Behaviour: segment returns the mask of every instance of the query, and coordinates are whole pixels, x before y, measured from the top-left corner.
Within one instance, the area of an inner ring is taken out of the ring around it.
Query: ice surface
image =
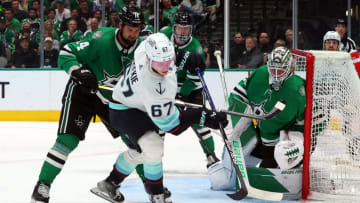
[[[58,124],[54,122],[0,122],[0,203],[29,203],[33,188],[36,183],[43,161],[49,149],[55,142]],[[119,153],[127,148],[120,139],[113,139],[101,123],[91,123],[85,141],[81,142],[78,147],[69,157],[62,171],[51,186],[50,197],[50,203],[104,203],[108,202],[92,194],[89,190],[108,175]],[[212,191],[206,174],[206,160],[196,136],[191,129],[179,136],[166,134],[164,164],[164,182],[172,193],[174,203],[216,203],[235,202],[225,195],[233,192]],[[122,185],[121,190],[125,196],[127,202],[149,202],[141,182],[134,172]],[[223,144],[221,137],[215,135],[216,153],[220,158]],[[241,202],[264,202],[266,201],[247,198]]]

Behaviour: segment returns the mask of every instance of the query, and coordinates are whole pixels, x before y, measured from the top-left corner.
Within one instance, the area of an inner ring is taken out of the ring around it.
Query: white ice
[[[33,188],[36,183],[43,162],[49,149],[55,143],[58,122],[0,122],[0,203],[29,203]],[[113,139],[101,123],[92,123],[87,132],[85,141],[81,142],[78,147],[69,157],[62,171],[51,186],[50,197],[50,203],[104,203],[108,202],[92,194],[89,190],[108,175],[119,153],[127,149],[120,139]],[[173,203],[214,203],[237,202],[226,196],[227,192],[210,190],[210,185],[206,173],[206,160],[196,136],[190,129],[179,136],[166,135],[164,161],[164,182],[172,193]],[[149,202],[141,182],[134,172],[122,185],[121,190],[125,197],[127,202]],[[221,136],[214,136],[217,154],[220,158],[223,144]],[[239,202],[264,202],[266,201],[247,198]]]

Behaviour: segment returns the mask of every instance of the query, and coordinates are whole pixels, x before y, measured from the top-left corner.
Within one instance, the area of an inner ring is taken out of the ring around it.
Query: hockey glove
[[[226,113],[222,112],[216,112],[203,108],[203,109],[199,124],[201,126],[205,126],[214,129],[219,129],[220,127],[220,122],[224,128],[227,126],[228,122],[227,118]]]
[[[186,70],[192,74],[197,75],[197,73],[196,69],[199,68],[202,73],[204,71],[206,67],[203,59],[201,55],[196,53],[191,53],[187,51],[186,52],[181,50],[177,52],[176,59],[176,66],[179,67],[180,71],[182,69]]]
[[[85,68],[81,68],[71,72],[71,76],[75,82],[76,82],[81,85],[83,90],[88,93],[95,94],[98,89],[98,83],[96,78],[91,71]]]

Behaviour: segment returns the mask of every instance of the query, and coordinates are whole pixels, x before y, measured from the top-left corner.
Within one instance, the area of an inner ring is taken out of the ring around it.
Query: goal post
[[[303,166],[302,199],[328,200],[339,199],[360,199],[360,81],[352,60],[350,54],[343,52],[319,51],[309,51],[291,50],[295,60],[295,71],[306,71],[306,92],[307,100],[305,113],[304,130],[304,153]]]

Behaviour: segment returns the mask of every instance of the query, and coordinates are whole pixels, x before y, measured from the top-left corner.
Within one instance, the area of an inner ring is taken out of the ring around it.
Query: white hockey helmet
[[[156,33],[149,35],[145,41],[145,51],[148,58],[150,62],[151,67],[160,73],[164,73],[166,74],[170,67],[172,65],[175,58],[175,50],[172,42],[162,33]]]
[[[268,57],[267,66],[269,74],[269,82],[273,89],[277,91],[280,90],[282,84],[284,80],[285,80],[292,74],[292,70],[293,60],[292,54],[288,48],[281,46],[276,48],[270,53]]]
[[[324,35],[323,39],[323,49],[325,49],[325,45],[324,44],[327,42],[325,41],[332,40],[336,40],[338,43],[338,49],[336,50],[339,50],[340,46],[341,38],[339,34],[337,33],[339,32],[333,31],[329,31]]]

